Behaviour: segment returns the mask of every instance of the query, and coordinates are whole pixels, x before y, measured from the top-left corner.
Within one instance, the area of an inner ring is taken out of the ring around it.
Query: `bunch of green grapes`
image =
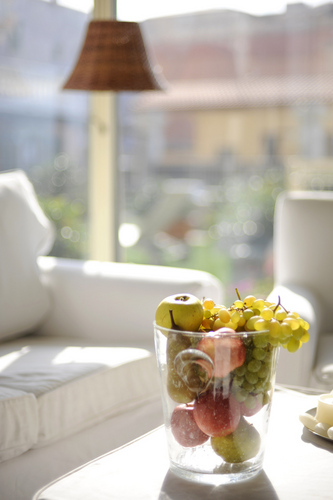
[[[262,405],[268,402],[270,395],[274,356],[274,351],[275,347],[271,345],[266,334],[262,333],[256,335],[251,335],[243,341],[246,345],[246,358],[244,363],[233,371],[231,375],[232,379],[231,386],[233,392],[239,403],[244,402],[247,407],[251,410],[256,404],[260,396]]]
[[[282,305],[279,299],[277,304],[249,295],[242,301],[237,291],[238,299],[228,308],[222,305],[217,305],[210,299],[203,299],[204,318],[202,322],[201,329],[205,331],[215,331],[225,327],[230,328],[238,332],[242,331],[253,332],[258,331],[266,333],[268,342],[273,346],[277,346],[281,345],[290,352],[295,352],[305,343],[309,341],[309,325],[305,320],[301,318],[297,312],[288,312]]]
[[[216,331],[224,327],[232,329],[238,332],[249,332],[249,336],[243,339],[246,346],[246,357],[245,362],[231,373],[231,389],[238,401],[245,404],[249,411],[257,405],[259,400],[263,406],[270,399],[273,352],[274,348],[281,345],[290,352],[296,352],[303,344],[309,340],[309,324],[295,312],[288,312],[282,305],[279,298],[277,304],[249,295],[242,301],[236,288],[238,299],[229,307],[215,304],[212,299],[203,299],[204,318],[201,327],[202,331]],[[258,331],[256,335],[250,334]]]

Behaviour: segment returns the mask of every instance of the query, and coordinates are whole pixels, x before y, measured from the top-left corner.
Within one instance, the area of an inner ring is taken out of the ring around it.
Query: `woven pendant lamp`
[[[73,72],[62,89],[70,89],[90,91],[129,91],[162,90],[163,86],[156,75],[148,58],[139,24],[132,22],[125,22],[113,20],[94,20],[89,23],[83,47]]]

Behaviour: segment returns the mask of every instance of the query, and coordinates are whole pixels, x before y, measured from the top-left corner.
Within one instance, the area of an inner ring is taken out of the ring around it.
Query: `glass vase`
[[[258,473],[262,469],[268,425],[274,387],[278,348],[268,342],[268,332],[239,332],[223,334],[211,332],[188,332],[164,328],[154,325],[155,348],[160,376],[165,427],[170,461],[170,469],[179,476],[194,481],[216,485],[249,479]]]

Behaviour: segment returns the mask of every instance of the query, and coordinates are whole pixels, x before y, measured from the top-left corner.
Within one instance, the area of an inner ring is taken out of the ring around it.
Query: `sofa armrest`
[[[285,349],[281,347],[279,358],[276,380],[280,383],[305,387],[310,385],[311,381],[311,376],[315,361],[318,339],[321,330],[322,314],[320,301],[312,291],[298,286],[289,284],[284,286],[280,285],[275,287],[266,300],[273,302],[277,302],[279,296],[284,307],[289,311],[295,311],[304,319],[309,323],[310,327],[309,331],[310,335],[310,340],[305,344],[295,353],[290,353]]]
[[[38,332],[45,335],[61,335],[78,337],[116,344],[153,347],[153,322],[157,305],[167,296],[178,293],[191,293],[200,298],[211,297],[217,302],[222,302],[224,293],[221,282],[211,274],[202,271],[155,266],[133,264],[75,260],[52,257],[40,257],[38,263],[44,283],[51,295],[52,303],[51,311]]]

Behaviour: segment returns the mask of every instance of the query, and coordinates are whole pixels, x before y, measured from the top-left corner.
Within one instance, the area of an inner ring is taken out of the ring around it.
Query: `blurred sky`
[[[238,10],[254,14],[280,13],[285,11],[286,3],[298,3],[293,1],[273,0],[168,0],[164,1],[156,0],[153,2],[150,0],[120,0],[118,3],[118,18],[123,20],[138,21],[153,17],[157,17],[194,11],[198,11],[214,9],[225,9]],[[330,2],[323,0],[305,0],[303,3],[310,5],[319,5]]]
[[[118,19],[130,21],[141,21],[151,18],[196,11],[200,11],[214,9],[225,9],[238,10],[257,15],[275,13],[280,13],[285,11],[287,3],[300,3],[294,0],[285,1],[283,0],[118,0],[117,5]],[[93,0],[58,0],[59,4],[87,12],[91,11],[93,4]],[[311,6],[315,6],[332,2],[328,0],[305,0],[301,2]]]

